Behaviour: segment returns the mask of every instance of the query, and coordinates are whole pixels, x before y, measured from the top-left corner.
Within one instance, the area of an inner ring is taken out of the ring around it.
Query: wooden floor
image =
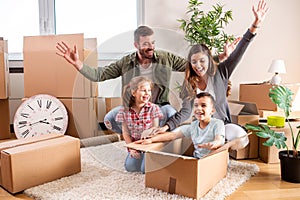
[[[266,164],[261,161],[257,160],[244,160],[243,162],[255,163],[259,166],[260,170],[258,174],[253,177],[247,182],[237,189],[232,195],[227,198],[227,200],[257,200],[286,199],[291,200],[295,199],[300,200],[300,184],[289,183],[287,182],[281,181],[280,172],[280,164]],[[27,197],[23,194],[11,195],[1,188],[0,189],[0,200],[8,200],[25,199],[29,200],[32,198]]]

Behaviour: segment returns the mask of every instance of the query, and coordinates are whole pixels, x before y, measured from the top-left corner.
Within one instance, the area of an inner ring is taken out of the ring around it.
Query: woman
[[[181,93],[180,95],[183,101],[181,110],[177,113],[175,115],[182,118],[182,122],[187,119],[186,115],[192,113],[193,98],[200,92],[209,92],[214,98],[216,102],[215,107],[216,111],[212,117],[223,120],[226,125],[225,127],[226,139],[229,141],[238,137],[246,135],[246,133],[243,128],[235,124],[232,124],[227,100],[227,92],[228,82],[230,77],[243,55],[249,44],[256,34],[256,32],[264,19],[268,9],[264,0],[260,0],[256,9],[255,9],[253,5],[252,9],[255,19],[247,31],[239,42],[236,48],[225,61],[216,64],[209,49],[204,44],[195,44],[190,50],[188,57],[188,61],[185,73],[185,78]],[[248,145],[248,138],[245,136],[244,146]]]

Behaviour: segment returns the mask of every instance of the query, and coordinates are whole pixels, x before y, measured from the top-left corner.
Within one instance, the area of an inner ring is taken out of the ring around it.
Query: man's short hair
[[[137,42],[138,43],[141,36],[144,37],[144,36],[148,36],[153,35],[154,32],[150,27],[146,26],[139,26],[134,32],[134,42]]]

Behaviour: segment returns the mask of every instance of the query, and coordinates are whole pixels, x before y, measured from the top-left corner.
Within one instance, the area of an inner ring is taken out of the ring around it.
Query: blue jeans
[[[116,116],[121,107],[122,106],[119,106],[114,108],[105,115],[104,119],[104,123],[105,125],[108,129],[113,131],[113,132],[121,134],[122,132],[122,123],[115,121]],[[160,108],[163,114],[163,118],[161,119],[160,120],[160,127],[164,126],[168,119],[172,116],[177,112],[171,105],[163,105],[165,106],[160,106]]]
[[[142,172],[144,175],[145,171],[145,161],[144,159],[145,157],[143,152],[140,153],[140,159],[138,159],[131,157],[129,151],[125,161],[125,167],[126,171],[131,172]]]

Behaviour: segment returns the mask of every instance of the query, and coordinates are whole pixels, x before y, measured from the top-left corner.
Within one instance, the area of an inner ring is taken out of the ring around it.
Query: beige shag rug
[[[179,195],[171,194],[155,189],[145,187],[144,182],[144,175],[140,173],[130,173],[125,171],[124,166],[124,161],[127,154],[123,141],[93,147],[81,148],[82,171],[80,173],[41,185],[28,189],[24,191],[25,194],[39,200],[124,200],[156,200],[161,199],[184,200],[191,199]],[[259,171],[258,165],[231,160],[229,166],[227,176],[223,179],[209,192],[201,200],[207,199],[220,200],[233,193],[236,189]]]

